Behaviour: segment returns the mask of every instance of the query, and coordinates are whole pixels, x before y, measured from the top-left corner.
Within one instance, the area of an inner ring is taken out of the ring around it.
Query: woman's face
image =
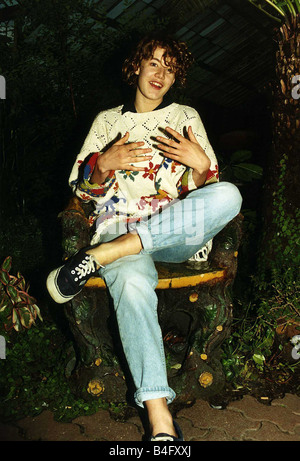
[[[162,101],[163,98],[175,81],[175,75],[170,66],[168,66],[163,57],[165,49],[159,47],[155,49],[152,58],[142,61],[140,66],[136,72],[138,76],[137,91],[142,98],[153,101]]]

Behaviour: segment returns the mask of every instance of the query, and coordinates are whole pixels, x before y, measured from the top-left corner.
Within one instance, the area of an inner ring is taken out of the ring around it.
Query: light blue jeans
[[[179,263],[187,260],[219,232],[239,213],[241,207],[242,199],[237,187],[230,183],[220,182],[203,187],[191,192],[182,200],[174,201],[160,213],[153,216],[149,219],[130,225],[130,231],[135,231],[139,234],[143,247],[139,254],[121,258],[101,269],[100,274],[105,281],[113,300],[121,339],[125,355],[136,387],[136,391],[134,396],[136,404],[143,407],[143,401],[165,397],[170,404],[175,397],[175,393],[168,385],[163,341],[157,314],[157,297],[155,291],[158,281],[157,272],[153,261],[158,261]],[[112,240],[118,236],[106,233],[100,242]]]

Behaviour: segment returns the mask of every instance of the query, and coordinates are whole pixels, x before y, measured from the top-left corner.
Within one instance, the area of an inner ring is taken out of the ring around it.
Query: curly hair
[[[165,64],[171,68],[172,72],[174,72],[176,81],[181,87],[184,87],[186,83],[186,75],[189,68],[194,61],[191,54],[188,50],[187,46],[185,42],[181,42],[169,36],[152,35],[144,38],[139,42],[136,48],[132,53],[130,57],[125,60],[122,68],[123,78],[129,85],[136,86],[138,77],[135,72],[138,70],[141,64],[142,60],[146,60],[151,59],[156,48],[159,47],[165,49],[165,52],[163,56]]]

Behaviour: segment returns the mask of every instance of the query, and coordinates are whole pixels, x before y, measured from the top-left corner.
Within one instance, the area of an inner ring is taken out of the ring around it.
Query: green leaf
[[[0,305],[0,312],[3,312],[9,305],[10,304],[11,304],[9,297],[5,294],[2,299]]]
[[[9,272],[11,268],[12,262],[12,257],[10,256],[8,256],[4,261],[2,265],[2,269],[4,269],[4,270]]]
[[[26,308],[22,308],[19,312],[20,316],[20,320],[22,325],[26,328],[30,328],[31,324],[34,323],[34,320],[31,314]]]
[[[18,291],[15,287],[11,285],[7,285],[6,288],[7,292],[9,296],[13,302],[18,302],[20,301],[20,297],[19,296]]]
[[[10,281],[10,276],[8,272],[4,270],[1,270],[0,273],[0,281],[5,285],[7,285]]]
[[[43,319],[41,315],[39,307],[35,304],[34,303],[33,307],[35,311],[36,314],[35,317],[36,319],[36,315],[38,316],[41,321],[43,321]]]
[[[251,181],[255,179],[259,179],[262,178],[263,168],[260,166],[255,164],[247,163],[241,163],[238,165],[233,166],[234,173],[236,178],[245,181]]]
[[[296,17],[297,14],[294,8],[293,4],[291,0],[286,0],[286,3],[290,12],[293,17]]]
[[[234,164],[242,162],[251,158],[252,156],[252,152],[248,150],[239,150],[232,153],[232,154],[230,158],[230,163],[234,163]]]
[[[298,12],[299,14],[300,12],[300,1],[299,0],[295,0],[296,5]]]
[[[253,356],[252,357],[255,363],[261,366],[262,365],[264,364],[265,360],[265,359],[264,355],[260,354],[253,354]]]
[[[20,331],[21,329],[21,324],[19,319],[17,310],[15,309],[13,309],[12,317],[12,321],[13,327],[16,331]]]
[[[24,278],[19,271],[17,274],[17,281],[19,288],[23,291],[25,291],[26,285],[25,279]]]

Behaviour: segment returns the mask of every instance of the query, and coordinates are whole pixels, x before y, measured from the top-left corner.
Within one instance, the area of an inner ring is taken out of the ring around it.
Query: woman
[[[165,96],[175,82],[184,85],[187,71],[192,61],[186,45],[171,38],[150,38],[142,39],[130,58],[125,61],[123,72],[126,80],[136,88],[134,102],[101,112],[95,120],[72,170],[69,183],[77,195],[84,200],[94,200],[95,208],[89,219],[96,229],[90,247],[81,250],[63,265],[50,273],[47,280],[47,287],[54,300],[59,303],[67,302],[80,292],[87,280],[98,272],[104,279],[113,299],[123,348],[136,387],[135,400],[138,405],[147,409],[152,440],[183,441],[183,436],[177,423],[173,419],[168,407],[175,397],[175,392],[168,386],[162,337],[157,317],[157,299],[155,291],[157,284],[157,274],[154,261],[163,261],[176,263],[186,261],[215,236],[240,211],[241,197],[235,185],[218,181],[218,164],[198,113],[191,107],[165,101]]]

